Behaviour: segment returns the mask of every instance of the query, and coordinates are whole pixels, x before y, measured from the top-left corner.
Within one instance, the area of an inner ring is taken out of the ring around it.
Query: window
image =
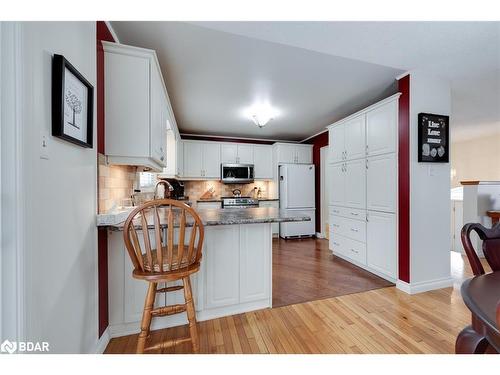
[[[155,183],[155,174],[147,172],[141,172],[139,178],[139,188],[143,188],[152,187]]]

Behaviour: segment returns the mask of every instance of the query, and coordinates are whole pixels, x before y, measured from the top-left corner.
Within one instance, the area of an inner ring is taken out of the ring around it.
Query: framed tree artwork
[[[89,148],[93,148],[93,87],[74,66],[61,55],[54,54],[52,64],[52,135],[81,146]]]
[[[449,163],[449,116],[426,113],[418,113],[418,162]]]

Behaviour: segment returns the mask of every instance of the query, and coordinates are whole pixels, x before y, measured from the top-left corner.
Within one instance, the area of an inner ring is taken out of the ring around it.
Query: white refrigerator
[[[312,221],[296,222],[280,223],[280,237],[286,238],[315,235],[315,166],[311,164],[284,164],[279,167],[279,182],[280,210],[284,210],[288,213],[309,216]]]

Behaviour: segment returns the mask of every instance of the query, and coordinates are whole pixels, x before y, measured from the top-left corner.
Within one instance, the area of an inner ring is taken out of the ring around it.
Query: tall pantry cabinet
[[[329,219],[330,227],[329,246],[334,254],[391,281],[397,281],[397,143],[398,121],[398,101],[400,94],[396,94],[329,126],[329,157],[328,164],[329,174]]]

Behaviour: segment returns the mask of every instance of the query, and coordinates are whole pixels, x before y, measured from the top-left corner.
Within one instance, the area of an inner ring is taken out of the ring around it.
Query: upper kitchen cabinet
[[[199,178],[220,179],[221,147],[220,143],[214,142],[188,141],[183,141],[183,163],[184,169],[183,178]]]
[[[366,115],[366,146],[367,156],[371,156],[394,152],[396,151],[398,114],[398,100],[393,100],[367,112]]]
[[[278,164],[288,164],[292,163],[299,164],[312,164],[312,145],[308,144],[275,143],[272,147],[275,147],[276,156],[276,160]]]
[[[253,145],[254,163],[254,177],[257,179],[272,179],[273,177],[272,151],[272,146],[268,145]]]
[[[150,168],[155,171],[161,172],[166,165],[167,151],[167,128],[173,126],[173,114],[155,51],[141,48],[106,42],[102,42],[105,54],[105,151],[108,163],[132,165]]]
[[[222,143],[221,150],[221,155],[222,163],[245,164],[254,164],[254,147],[250,144],[226,143]]]
[[[329,162],[334,163],[349,160],[364,158],[366,154],[365,125],[365,115],[361,114],[354,117],[332,125],[329,131],[329,141],[330,149]]]

